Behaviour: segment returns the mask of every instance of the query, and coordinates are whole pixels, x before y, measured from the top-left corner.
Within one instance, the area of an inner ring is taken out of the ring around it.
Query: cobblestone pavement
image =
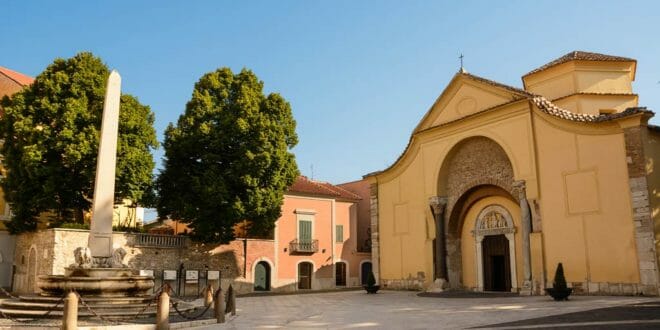
[[[643,303],[660,303],[660,298],[626,297],[575,296],[568,302],[556,302],[546,296],[519,297],[453,298],[419,297],[416,292],[382,291],[375,295],[368,295],[361,291],[316,294],[254,297],[238,298],[237,303],[237,316],[229,320],[226,324],[201,326],[195,329],[264,329],[287,328],[322,329],[345,329],[360,328],[383,329],[449,329],[484,328],[528,328],[538,326],[548,328],[573,328],[574,320],[554,322],[551,317],[533,324],[526,323],[505,325],[506,323],[540,318],[555,315],[584,312],[604,308],[617,307]],[[656,312],[654,319],[627,320],[628,324],[660,327],[660,315]],[[618,329],[624,324],[619,321],[611,320]],[[589,319],[585,318],[585,323],[591,324]]]

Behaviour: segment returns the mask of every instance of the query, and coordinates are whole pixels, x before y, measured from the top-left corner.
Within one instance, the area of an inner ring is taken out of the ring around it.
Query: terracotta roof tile
[[[34,82],[34,78],[15,71],[9,69],[4,67],[0,66],[0,74],[2,74],[6,76],[17,83],[23,86],[27,86],[33,83]]]
[[[537,96],[532,99],[532,101],[542,112],[564,119],[577,122],[586,122],[595,123],[608,121],[640,113],[644,113],[653,114],[653,112],[646,109],[646,107],[634,107],[628,108],[622,112],[617,113],[596,115],[588,114],[582,114],[576,113],[560,108],[548,100],[541,96]]]
[[[575,60],[588,61],[603,61],[626,62],[636,62],[636,60],[631,58],[589,52],[579,51],[573,51],[544,65],[529,72],[522,77],[524,77],[547,69],[551,67],[571,61]]]
[[[552,100],[554,102],[571,97],[576,95],[597,96],[637,96],[637,94],[633,93],[622,93],[600,92],[576,92],[578,93],[574,93],[559,97]]]
[[[288,189],[288,192],[315,195],[326,196],[343,199],[356,200],[361,200],[360,196],[340,187],[330,184],[331,183],[312,180],[304,176],[299,176]]]
[[[501,83],[488,79],[478,76],[465,72],[459,72],[463,75],[470,79],[488,84],[497,87],[501,88],[522,96],[528,97],[536,95],[529,92],[523,89],[522,89]]]

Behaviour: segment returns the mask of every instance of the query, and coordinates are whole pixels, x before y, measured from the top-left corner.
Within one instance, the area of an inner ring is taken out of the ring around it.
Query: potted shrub
[[[374,294],[378,291],[380,286],[376,285],[376,281],[373,272],[370,272],[367,279],[367,285],[363,286],[366,291],[370,294]]]
[[[568,300],[568,296],[572,293],[572,288],[568,288],[564,274],[563,267],[562,263],[559,263],[556,270],[552,288],[546,288],[545,291],[551,296],[552,296],[555,301]]]

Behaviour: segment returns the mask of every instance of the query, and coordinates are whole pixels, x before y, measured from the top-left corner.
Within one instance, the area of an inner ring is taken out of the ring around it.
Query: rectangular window
[[[298,240],[301,242],[311,242],[312,240],[312,221],[308,220],[299,220],[298,224],[299,224]]]
[[[336,225],[336,242],[339,243],[343,243],[344,240],[343,235],[343,225]]]

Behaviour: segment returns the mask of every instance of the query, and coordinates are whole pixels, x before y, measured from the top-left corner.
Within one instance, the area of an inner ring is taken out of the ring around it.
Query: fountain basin
[[[143,276],[133,275],[129,269],[97,268],[99,269],[77,269],[70,273],[74,276],[58,275],[47,275],[38,277],[37,284],[41,291],[40,295],[45,296],[61,296],[65,293],[72,290],[78,292],[81,296],[96,297],[134,297],[147,295],[148,291],[152,289],[154,285],[154,281],[152,276]],[[79,276],[82,275],[90,275],[92,274],[96,276]]]

